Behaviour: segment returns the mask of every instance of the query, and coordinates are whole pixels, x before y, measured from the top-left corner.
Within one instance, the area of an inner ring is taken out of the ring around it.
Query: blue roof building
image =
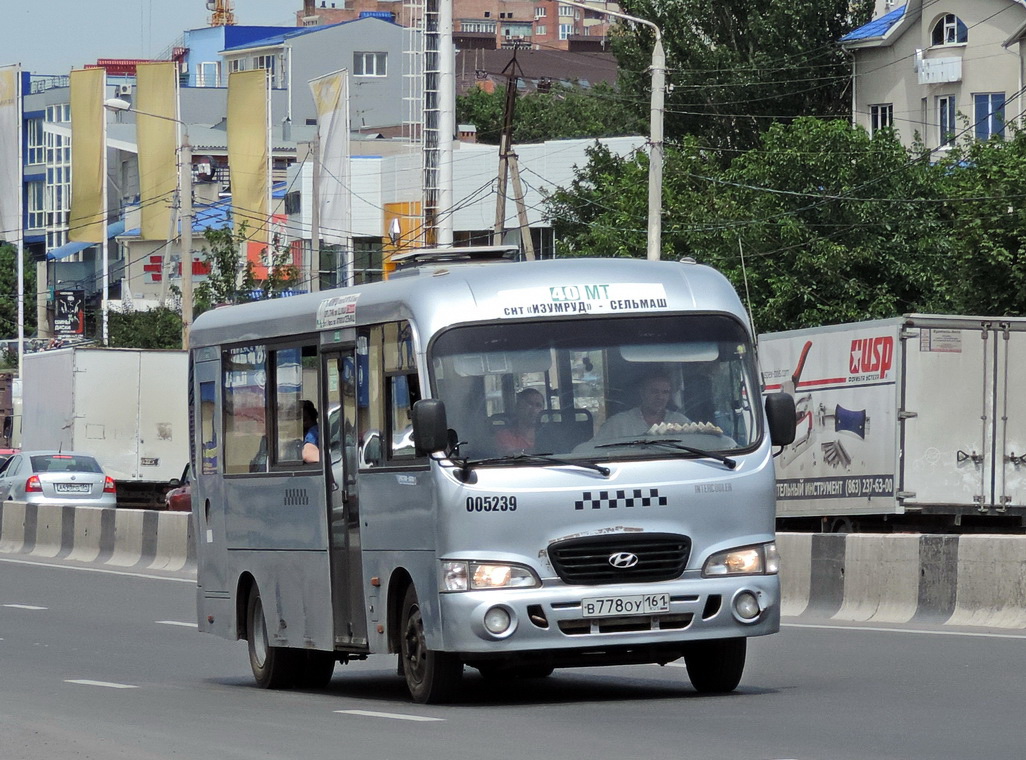
[[[894,0],[878,0],[873,20],[843,36],[838,43],[851,54],[853,63],[853,121],[871,132],[893,128],[906,146],[918,140],[933,150],[943,151],[959,141],[1001,138],[1005,131],[1005,114],[1023,112],[1021,84],[1025,70],[1023,40],[1026,29],[1026,4],[1021,0],[913,0],[896,7]]]

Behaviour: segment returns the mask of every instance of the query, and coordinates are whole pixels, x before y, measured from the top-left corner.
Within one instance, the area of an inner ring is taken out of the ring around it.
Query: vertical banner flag
[[[269,112],[269,82],[266,69],[230,73],[229,78],[227,128],[228,158],[232,198],[234,230],[237,234],[241,229],[244,222],[247,226],[246,238],[267,245],[269,239],[270,185]]]
[[[22,239],[22,226],[20,197],[22,193],[21,180],[20,152],[19,148],[22,132],[21,126],[20,79],[20,65],[0,67],[0,238],[12,242]]]
[[[174,195],[178,187],[176,152],[179,146],[178,131],[177,69],[175,62],[138,63],[136,86],[137,131],[141,217],[141,238],[148,240],[164,240],[174,235],[171,229]]]
[[[313,168],[318,174],[320,240],[330,244],[347,244],[350,236],[350,207],[349,180],[350,140],[348,71],[342,70],[309,81],[316,108],[319,146],[319,165]]]
[[[72,171],[72,193],[69,220],[69,242],[101,243],[106,233],[106,210],[103,206],[105,119],[103,104],[105,89],[105,69],[73,70],[70,75],[70,91],[72,128],[71,149]]]

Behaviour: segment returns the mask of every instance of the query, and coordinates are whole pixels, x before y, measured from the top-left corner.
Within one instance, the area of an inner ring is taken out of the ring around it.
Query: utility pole
[[[498,185],[495,220],[493,230],[493,245],[501,245],[505,222],[505,209],[509,174],[512,172],[514,191],[521,233],[521,240],[526,259],[530,261],[535,260],[535,253],[527,216],[516,153],[512,149],[513,124],[518,83],[516,52],[514,47],[513,57],[502,73],[507,79],[503,128],[500,135]]]

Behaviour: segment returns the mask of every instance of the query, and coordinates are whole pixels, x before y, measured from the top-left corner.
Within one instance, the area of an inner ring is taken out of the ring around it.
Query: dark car
[[[184,469],[180,479],[172,479],[168,484],[172,487],[165,495],[165,501],[167,510],[172,511],[191,511],[191,465],[187,464]]]

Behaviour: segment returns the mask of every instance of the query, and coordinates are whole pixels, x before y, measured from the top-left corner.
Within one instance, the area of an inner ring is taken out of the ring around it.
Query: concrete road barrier
[[[1026,629],[1026,536],[984,535],[958,536],[907,534],[810,534],[782,533],[776,538],[781,557],[782,615],[855,622],[900,624],[914,622],[1015,629]],[[40,506],[9,501],[0,503],[0,552],[70,560],[120,568],[178,570],[196,566],[191,514],[186,513],[64,506]]]
[[[782,611],[785,616],[805,616],[838,621],[892,623],[916,622],[1017,629],[1026,628],[1026,536],[988,535],[856,534],[784,534],[777,535],[781,558]]]
[[[0,552],[28,554],[35,557],[66,559],[121,568],[179,570],[195,565],[195,549],[193,540],[191,513],[70,506],[66,505],[38,505],[7,501],[0,503]]]

